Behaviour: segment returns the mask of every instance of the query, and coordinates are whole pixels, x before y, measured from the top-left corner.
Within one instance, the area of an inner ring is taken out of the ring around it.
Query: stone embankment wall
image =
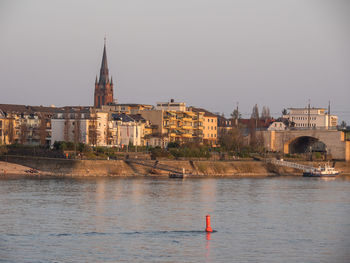
[[[151,168],[130,163],[129,164],[122,160],[76,160],[49,158],[31,157],[9,156],[0,156],[0,160],[18,164],[40,170],[44,174],[56,175],[81,176],[132,176],[143,175],[166,176],[169,174],[168,172],[156,170],[151,174]],[[177,168],[184,168],[186,172],[194,176],[237,176],[262,177],[276,175],[301,175],[300,171],[291,168],[279,167],[259,161],[189,161],[183,160],[179,161],[169,160],[163,160],[158,163]],[[350,174],[350,163],[346,162],[337,162],[335,168],[346,174]],[[312,165],[311,163],[303,163]]]

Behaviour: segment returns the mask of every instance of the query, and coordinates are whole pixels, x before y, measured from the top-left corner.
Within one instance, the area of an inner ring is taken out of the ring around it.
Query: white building
[[[59,113],[54,116],[51,120],[51,145],[53,145],[55,141],[68,141],[72,142],[88,144],[96,146],[107,146],[107,133],[108,113],[100,112],[93,113],[84,111],[86,112],[75,112]]]
[[[269,127],[268,128],[269,131],[284,130],[286,130],[287,126],[281,121],[274,121],[276,122],[271,123]]]
[[[111,141],[111,145],[116,145],[120,147],[124,147],[130,144],[134,146],[141,146],[145,145],[144,141],[145,129],[146,121],[139,115],[116,114],[112,114],[111,120],[109,122],[109,126]]]
[[[329,115],[325,108],[289,108],[289,113],[282,117],[287,119],[294,124],[294,128],[327,128],[336,127],[338,122],[338,117],[334,115]]]
[[[159,137],[154,136],[149,138],[146,141],[146,145],[149,146],[154,147],[158,147],[163,148],[163,149],[167,147],[169,143],[169,139],[168,137],[164,137],[158,136]]]
[[[182,111],[180,112],[186,111],[186,103],[182,102],[175,102],[174,99],[171,99],[170,102],[158,102],[156,106],[156,110],[173,111]]]

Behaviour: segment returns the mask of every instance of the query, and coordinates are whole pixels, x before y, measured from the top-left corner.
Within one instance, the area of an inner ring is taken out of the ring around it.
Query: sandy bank
[[[132,163],[128,163],[122,160],[74,160],[32,157],[7,156],[6,159],[0,155],[0,160],[4,160],[0,164],[0,174],[29,175],[25,171],[31,168],[38,169],[41,175],[82,177],[91,176],[168,176],[169,172],[157,170],[152,170],[151,168]],[[279,167],[259,161],[196,161],[174,160],[163,160],[158,163],[172,167],[183,169],[193,177],[221,176],[219,177],[262,177],[282,175],[286,175],[301,176],[302,172],[291,168]],[[337,162],[335,167],[345,175],[350,175],[350,162]],[[317,166],[317,163],[303,163],[305,164]],[[9,162],[4,162],[5,159]]]

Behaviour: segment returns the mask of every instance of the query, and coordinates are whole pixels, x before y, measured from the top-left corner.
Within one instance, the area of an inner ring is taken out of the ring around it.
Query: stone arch
[[[327,146],[324,142],[317,138],[310,136],[301,136],[294,138],[288,142],[285,143],[284,148],[284,152],[285,154],[302,153],[311,152],[309,151],[318,152],[327,152]]]

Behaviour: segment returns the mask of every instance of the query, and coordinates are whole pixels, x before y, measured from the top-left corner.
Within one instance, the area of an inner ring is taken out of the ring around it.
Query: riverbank
[[[169,172],[153,169],[142,165],[125,162],[124,160],[77,160],[22,156],[0,156],[0,174],[2,175],[59,176],[81,177],[92,176],[119,176],[123,177],[130,176],[168,176]],[[157,163],[179,169],[183,168],[190,177],[206,177],[210,176],[223,177],[256,177],[279,176],[301,176],[302,173],[296,169],[284,167],[278,167],[274,165],[260,161],[202,161],[180,160],[162,160]],[[350,162],[337,162],[334,167],[345,175],[350,175]],[[40,172],[32,174],[28,172],[30,168],[36,169]],[[300,162],[309,165],[317,166],[319,163],[305,162]],[[152,163],[153,161],[147,161]]]

